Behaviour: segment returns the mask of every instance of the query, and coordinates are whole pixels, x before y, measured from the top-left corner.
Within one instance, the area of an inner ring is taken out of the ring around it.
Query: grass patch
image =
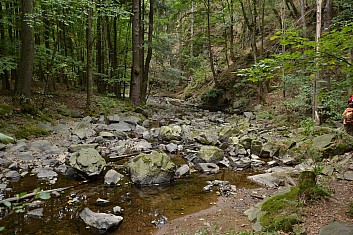
[[[17,128],[14,132],[13,135],[18,139],[26,139],[30,137],[40,137],[47,136],[51,133],[49,131],[39,128],[33,125],[29,125],[21,128]]]

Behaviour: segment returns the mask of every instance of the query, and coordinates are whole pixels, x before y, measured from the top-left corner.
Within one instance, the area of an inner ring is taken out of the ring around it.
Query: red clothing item
[[[353,108],[349,108],[351,107],[347,108],[346,109],[342,114],[342,116],[346,117],[345,116],[349,113],[347,112],[353,112]],[[343,122],[344,125],[347,124],[346,121],[346,119],[344,119],[344,124]]]

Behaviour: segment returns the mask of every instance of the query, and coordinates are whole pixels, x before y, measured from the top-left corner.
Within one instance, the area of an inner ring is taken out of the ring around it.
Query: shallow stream
[[[218,174],[213,175],[197,174],[195,173],[186,178],[178,179],[170,185],[166,186],[138,188],[127,183],[123,182],[121,186],[115,187],[110,187],[104,186],[104,178],[98,178],[85,183],[68,179],[61,179],[55,184],[55,188],[70,186],[75,187],[62,192],[60,197],[52,197],[48,200],[44,201],[39,207],[44,208],[43,218],[32,218],[27,215],[25,211],[21,213],[21,205],[24,206],[35,199],[20,203],[17,212],[13,211],[2,219],[1,224],[5,229],[2,234],[99,234],[99,231],[87,227],[78,215],[85,207],[89,207],[92,211],[99,212],[103,212],[112,211],[113,207],[119,205],[124,209],[123,215],[124,219],[119,228],[113,231],[109,231],[108,234],[151,234],[170,220],[208,208],[218,199],[215,191],[206,193],[203,188],[208,180],[226,180],[240,188],[253,188],[257,186],[247,180],[246,176],[253,173],[244,171],[238,172],[225,169]],[[17,182],[12,183],[13,191],[11,195],[15,193],[32,192],[36,187],[44,190],[52,188],[46,185],[45,181],[37,181],[36,176],[28,176]],[[99,198],[105,199],[110,202],[105,205],[97,205],[95,201]]]

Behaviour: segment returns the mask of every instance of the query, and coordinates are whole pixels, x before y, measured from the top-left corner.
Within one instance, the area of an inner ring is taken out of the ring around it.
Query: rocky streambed
[[[246,112],[242,115],[234,115],[198,109],[194,106],[180,100],[164,98],[153,98],[148,101],[152,111],[137,110],[130,113],[117,112],[113,115],[81,118],[76,122],[52,124],[44,123],[38,126],[53,133],[44,139],[18,140],[14,144],[0,145],[1,189],[1,224],[4,234],[95,234],[99,233],[120,234],[151,234],[172,219],[207,208],[220,197],[226,197],[236,193],[238,188],[266,186],[274,188],[285,185],[296,184],[294,176],[305,170],[314,168],[315,163],[308,154],[319,153],[324,156],[342,154],[351,150],[353,141],[351,137],[338,130],[330,129],[311,130],[316,135],[308,135],[304,129],[291,130],[284,126],[278,126],[274,120],[259,119],[251,112]],[[352,172],[346,167],[331,170],[327,166],[325,174],[340,174],[343,179],[352,180]],[[350,156],[343,166],[351,162]]]

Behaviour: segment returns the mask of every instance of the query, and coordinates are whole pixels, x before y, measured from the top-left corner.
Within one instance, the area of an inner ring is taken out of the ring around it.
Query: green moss
[[[353,202],[351,202],[348,207],[348,213],[350,217],[353,217]]]
[[[13,108],[11,106],[3,104],[0,104],[0,116],[11,116],[13,113]]]
[[[49,135],[50,133],[49,131],[39,128],[35,126],[29,125],[31,126],[26,126],[19,129],[15,130],[14,134],[17,139],[22,139],[30,137],[40,137]]]
[[[299,223],[301,218],[297,215],[299,202],[298,200],[299,188],[295,187],[292,187],[289,192],[279,195],[274,196],[268,200],[262,205],[261,210],[267,213],[263,216],[262,216],[260,221],[262,225],[266,230],[271,231],[279,230],[288,231],[292,231],[292,225]]]

